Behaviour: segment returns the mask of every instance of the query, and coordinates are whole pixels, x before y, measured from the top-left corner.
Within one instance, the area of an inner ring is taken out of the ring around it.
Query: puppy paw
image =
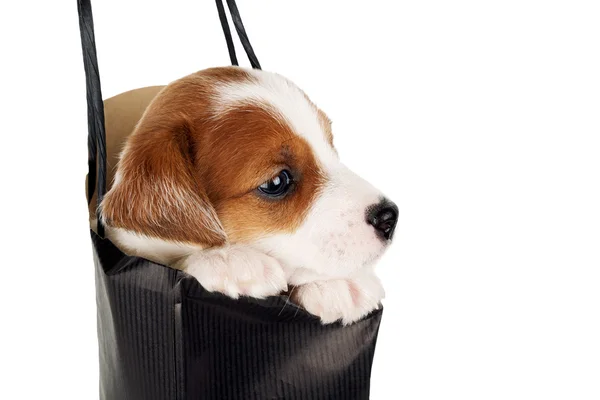
[[[187,257],[184,261],[183,270],[196,278],[203,287],[209,291],[222,293],[234,298],[241,296],[248,296],[256,298],[262,298],[279,294],[287,289],[287,281],[283,270],[278,261],[264,253],[246,246],[234,245],[226,247],[206,250],[195,253]]]
[[[380,301],[386,296],[379,278],[371,271],[348,279],[341,279],[311,282],[295,288],[292,294],[292,299],[312,314],[320,317],[323,324],[328,324],[340,320],[345,326],[359,320],[380,306]]]

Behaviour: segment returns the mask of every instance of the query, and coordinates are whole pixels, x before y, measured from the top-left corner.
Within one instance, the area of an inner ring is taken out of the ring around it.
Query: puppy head
[[[310,271],[329,276],[343,276],[371,264],[380,256],[391,240],[397,217],[397,208],[383,197],[381,193],[342,164],[334,148],[330,121],[297,86],[281,76],[261,71],[227,67],[204,70],[176,81],[166,87],[152,102],[128,140],[122,153],[114,183],[101,205],[102,217],[108,226],[125,229],[152,238],[207,247],[235,243],[246,243],[273,255],[290,271]]]

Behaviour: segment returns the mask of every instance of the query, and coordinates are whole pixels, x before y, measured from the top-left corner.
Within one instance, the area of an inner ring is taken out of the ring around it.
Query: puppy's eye
[[[289,191],[293,181],[291,173],[287,170],[282,170],[279,174],[268,181],[262,184],[257,189],[262,193],[270,197],[282,197]]]

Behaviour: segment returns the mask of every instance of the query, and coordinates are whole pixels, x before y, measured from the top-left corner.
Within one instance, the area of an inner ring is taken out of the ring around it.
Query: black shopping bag
[[[104,229],[100,223],[96,232],[90,231],[93,245],[96,279],[99,349],[100,357],[100,397],[104,400],[259,400],[276,399],[297,400],[368,399],[371,369],[382,310],[378,310],[355,324],[345,327],[340,324],[322,325],[318,319],[292,303],[283,295],[262,300],[249,298],[234,300],[217,293],[210,293],[203,289],[195,279],[183,272],[140,258],[125,255],[107,239],[102,238]],[[95,189],[98,204],[106,189],[106,147],[103,106],[96,56],[90,0],[78,0],[88,99],[88,149],[89,153],[88,200],[92,198]],[[261,68],[248,40],[234,0],[227,0],[236,30],[254,68]],[[217,0],[218,9],[233,65],[238,65],[223,5]]]

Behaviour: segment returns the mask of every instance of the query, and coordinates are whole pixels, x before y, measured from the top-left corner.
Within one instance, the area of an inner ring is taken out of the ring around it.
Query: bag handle
[[[241,43],[253,69],[262,69],[251,45],[236,4],[234,0],[227,0],[227,4],[230,11],[231,17],[235,28]],[[239,66],[237,59],[235,49],[224,8],[222,0],[216,0],[216,3],[222,27],[225,37],[232,65]]]
[[[88,120],[88,206],[96,189],[97,196],[96,205],[100,204],[106,191],[106,151],[105,128],[104,107],[102,97],[95,41],[92,11],[90,0],[77,0],[84,67],[86,79],[86,89]],[[97,232],[100,237],[104,237],[104,227],[101,221],[97,217]]]
[[[106,178],[107,174],[106,157],[106,141],[104,107],[102,96],[95,40],[91,0],[77,0],[81,40],[85,74],[86,78],[86,89],[88,120],[88,184],[87,193],[89,206],[95,190],[97,197],[97,207],[96,214],[98,217],[98,208],[106,192]],[[226,0],[238,36],[253,69],[261,69],[260,64],[252,48],[239,13],[235,0]],[[232,65],[239,65],[237,59],[233,42],[222,0],[216,0],[220,20],[226,40]],[[97,235],[104,238],[104,226],[100,218],[97,218]]]

